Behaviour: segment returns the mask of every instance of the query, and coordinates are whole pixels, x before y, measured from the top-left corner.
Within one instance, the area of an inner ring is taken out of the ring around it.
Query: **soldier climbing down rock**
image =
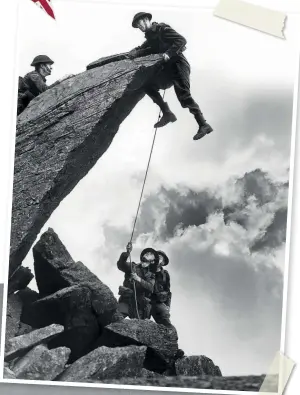
[[[19,76],[18,99],[17,116],[29,105],[30,101],[48,89],[53,87],[57,85],[61,82],[68,78],[72,77],[72,75],[68,75],[57,81],[51,85],[47,87],[46,80],[47,76],[51,75],[53,62],[47,55],[37,55],[33,60],[31,64],[35,69],[24,76],[24,78],[20,77]]]
[[[188,108],[195,118],[199,126],[198,131],[193,139],[198,140],[213,131],[212,127],[207,123],[198,105],[191,95],[190,88],[190,67],[189,63],[183,54],[187,42],[185,38],[179,34],[168,25],[164,23],[151,22],[152,14],[144,12],[139,12],[134,16],[132,24],[133,28],[138,28],[145,33],[146,40],[142,45],[135,48],[128,53],[128,57],[132,59],[143,56],[161,53],[165,62],[164,71],[171,77],[178,100],[183,108]],[[154,83],[146,87],[146,92],[151,99],[161,108],[163,115],[161,119],[155,124],[155,127],[162,127],[171,122],[175,122],[177,119],[175,115],[170,109],[168,105],[163,99],[159,92],[159,87]]]
[[[155,273],[150,270],[150,266],[157,264],[159,259],[156,251],[150,248],[144,249],[141,254],[140,259],[140,263],[130,262],[127,261],[132,250],[132,244],[128,243],[126,250],[128,251],[122,253],[117,263],[117,268],[125,273],[125,278],[122,286],[119,287],[119,294],[120,294],[118,310],[124,317],[144,319],[150,318],[151,302],[151,296],[154,288],[155,280]]]

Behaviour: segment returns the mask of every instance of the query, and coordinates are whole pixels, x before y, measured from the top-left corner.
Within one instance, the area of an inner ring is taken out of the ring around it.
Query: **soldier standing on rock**
[[[156,269],[155,282],[154,288],[151,299],[151,306],[152,304],[151,314],[156,323],[161,324],[168,327],[173,327],[170,320],[170,310],[171,300],[172,294],[170,290],[170,276],[167,270],[166,271],[163,267],[169,264],[169,260],[166,254],[162,251],[157,251],[159,258],[159,262]]]
[[[133,28],[138,28],[145,33],[146,41],[140,46],[135,48],[126,55],[131,59],[152,54],[163,54],[163,59],[165,63],[164,70],[171,78],[178,100],[183,108],[188,108],[191,114],[193,114],[199,126],[198,132],[192,139],[197,140],[212,132],[212,128],[206,121],[198,105],[192,97],[190,90],[190,64],[182,53],[185,49],[187,42],[185,38],[179,34],[168,25],[164,23],[151,22],[152,14],[144,12],[139,12],[134,16],[132,24]],[[152,84],[146,88],[146,92],[151,99],[161,108],[163,115],[159,122],[154,125],[156,127],[162,127],[171,122],[175,122],[177,119],[174,113],[173,114],[168,105],[163,99],[159,92],[159,87]]]
[[[68,78],[72,77],[72,75],[68,75],[57,81],[51,85],[47,87],[46,81],[46,77],[51,76],[53,61],[46,55],[37,55],[33,60],[31,64],[35,69],[24,76],[24,78],[20,77],[19,76],[18,99],[17,116],[27,107],[31,100],[48,89],[53,87],[57,85],[64,80]]]
[[[132,250],[132,244],[128,243],[126,250],[127,251],[122,253],[117,263],[117,268],[125,273],[125,278],[122,286],[119,287],[119,294],[120,294],[118,310],[124,317],[145,319],[150,317],[151,305],[151,296],[154,288],[155,280],[155,273],[150,270],[150,262],[152,267],[155,267],[155,263],[158,264],[159,257],[156,251],[150,248],[144,249],[141,254],[140,259],[140,263],[129,262],[127,261]]]
[[[169,259],[167,255],[162,251],[157,251],[159,258],[159,262],[156,266],[156,272],[154,289],[152,294],[151,301],[152,308],[151,309],[151,314],[156,323],[163,325],[168,328],[170,328],[171,332],[175,331],[174,332],[178,341],[178,337],[176,329],[172,324],[170,318],[170,312],[171,300],[172,294],[170,290],[170,276],[167,270],[163,268],[169,264]],[[184,353],[183,349],[178,349],[176,356],[176,359],[183,357]]]

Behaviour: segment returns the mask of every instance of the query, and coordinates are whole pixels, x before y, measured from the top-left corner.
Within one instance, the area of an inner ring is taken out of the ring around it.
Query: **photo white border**
[[[32,380],[3,379],[6,324],[7,300],[9,265],[7,263],[4,273],[3,302],[1,337],[0,374],[0,383],[11,384],[19,384],[43,386],[87,388],[102,388],[124,390],[134,390],[172,392],[216,394],[260,394],[256,391],[233,391],[210,389],[171,387],[147,386],[112,384],[63,382]],[[299,95],[300,53],[300,38],[297,56],[298,61],[295,66],[295,77],[293,97],[293,107],[290,158],[289,179],[288,206],[287,226],[286,231],[285,262],[282,307],[280,351],[284,354],[286,342],[288,283],[290,263],[291,241],[292,216],[293,208],[293,196],[295,176],[294,172],[295,166],[296,133],[297,131],[297,117],[300,112],[298,108]],[[10,165],[11,177],[9,181],[9,192],[10,199],[6,202],[7,206],[6,241],[6,254],[4,262],[9,262],[11,223],[12,196],[14,176],[13,172],[14,166],[16,120],[17,103],[15,94],[13,98],[12,108],[11,137],[9,149],[10,153]],[[21,0],[14,0],[17,2],[16,9],[16,29],[14,57],[14,76],[13,87],[15,92],[17,92],[19,48],[18,37],[19,37],[20,3]],[[184,8],[188,9],[195,8],[205,11],[213,11],[212,2],[217,3],[217,1],[203,0],[206,4],[192,4],[186,5],[182,0],[182,4],[170,5],[159,3],[149,3],[149,7],[162,8]],[[108,5],[138,6],[137,2],[126,1],[126,4],[119,0],[59,0],[64,2],[90,3]],[[287,14],[287,17],[300,13],[300,7],[296,7],[296,11],[285,11],[282,4],[281,10]],[[259,5],[265,5],[260,3],[271,3],[267,0],[258,0]],[[270,392],[269,395],[276,395]]]

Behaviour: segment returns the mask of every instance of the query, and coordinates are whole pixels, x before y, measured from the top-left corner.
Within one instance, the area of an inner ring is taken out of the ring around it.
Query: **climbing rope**
[[[136,225],[138,216],[139,214],[141,203],[143,196],[146,182],[149,170],[151,160],[154,147],[156,138],[157,132],[158,127],[156,127],[154,133],[152,144],[148,161],[144,178],[141,192],[135,217],[135,218],[131,235],[129,244],[130,243],[132,243],[133,238]],[[140,319],[138,308],[137,298],[136,287],[135,281],[133,279],[134,296],[135,302],[135,306],[138,319]],[[129,253],[129,256],[131,268],[131,273],[133,269],[133,265],[131,257],[131,253]],[[161,116],[161,108],[160,110],[157,123],[160,120]],[[163,98],[164,99],[166,91],[164,89]]]

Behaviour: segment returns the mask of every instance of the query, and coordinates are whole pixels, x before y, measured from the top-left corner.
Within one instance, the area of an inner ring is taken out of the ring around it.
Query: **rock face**
[[[20,266],[42,227],[59,204],[88,172],[109,147],[121,124],[144,95],[143,87],[152,79],[154,74],[160,68],[161,58],[158,54],[133,60],[122,60],[91,69],[64,81],[35,98],[18,118],[16,138],[13,196],[10,265],[10,275]]]
[[[212,360],[204,356],[191,356],[185,357],[180,359],[175,362],[176,374],[179,376],[199,376],[203,375],[216,376],[222,376],[221,372],[218,366],[215,366]]]
[[[20,320],[22,309],[22,302],[19,296],[14,294],[13,295],[9,295],[7,300],[6,329],[6,342],[10,339],[15,337],[18,333],[20,325]]]
[[[146,345],[148,348],[145,366],[160,373],[161,371],[171,367],[178,349],[177,334],[173,331],[167,328],[162,325],[158,325],[154,322],[150,320],[142,320],[132,319],[130,320],[125,320],[111,324],[105,327],[102,338],[99,339],[106,345],[111,346],[124,346],[133,344]]]
[[[99,320],[103,319],[105,321],[105,316],[109,316],[110,313],[115,311],[117,305],[117,301],[109,287],[102,283],[83,263],[74,261],[63,244],[60,240],[57,235],[52,229],[48,229],[48,231],[43,234],[38,242],[33,249],[35,275],[38,288],[41,297],[50,295],[58,291],[68,287],[85,284],[93,294],[92,297],[93,308],[97,313]]]
[[[140,347],[136,346],[109,348],[104,346],[95,350],[77,361],[64,372],[59,379],[59,381],[76,382],[81,382],[90,379],[96,380],[117,378],[124,377],[134,377],[142,371],[146,350],[145,346]]]
[[[13,371],[17,379],[40,380],[45,380],[50,381],[55,379],[64,369],[69,357],[70,351],[68,348],[63,347],[51,350],[50,350],[44,345],[39,345],[34,348],[30,351],[22,358],[17,361],[13,368]]]
[[[76,360],[85,354],[100,335],[101,331],[96,315],[92,307],[92,291],[89,287],[89,284],[83,284],[82,286],[78,285],[61,290],[32,304],[31,311],[32,322],[38,327],[49,325],[53,322],[64,326],[65,331],[51,342],[52,347],[64,345],[72,350],[72,360]]]
[[[13,338],[7,341],[6,344],[5,361],[10,361],[24,354],[33,347],[38,345],[42,343],[46,343],[48,342],[59,333],[63,332],[64,328],[62,326],[54,324],[48,327],[36,330],[24,335]]]

